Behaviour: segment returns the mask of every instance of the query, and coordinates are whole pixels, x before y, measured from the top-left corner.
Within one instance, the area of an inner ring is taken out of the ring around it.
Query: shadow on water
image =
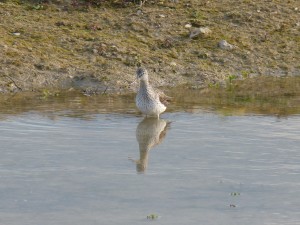
[[[139,146],[140,159],[136,160],[130,158],[136,165],[136,169],[138,173],[144,173],[146,170],[148,165],[149,153],[152,148],[158,145],[163,141],[166,136],[167,132],[170,127],[170,122],[162,119],[154,118],[147,118],[147,117],[139,123],[136,130],[136,138],[138,142]]]

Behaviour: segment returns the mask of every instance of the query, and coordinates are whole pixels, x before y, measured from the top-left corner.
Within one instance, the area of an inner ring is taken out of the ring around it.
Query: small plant
[[[214,83],[210,82],[209,84],[208,82],[208,87],[210,88],[214,88],[219,89],[220,87],[220,83]]]
[[[147,217],[147,219],[152,220],[154,220],[158,218],[158,215],[154,214],[149,214]]]
[[[169,37],[161,41],[160,42],[160,47],[163,48],[171,48],[175,46],[176,45],[176,41],[172,38]]]
[[[43,89],[41,95],[40,99],[46,99],[50,97],[58,97],[59,95],[59,93],[57,92],[53,92],[47,89]]]
[[[232,191],[231,196],[240,196],[240,193],[238,192],[233,192]]]
[[[231,82],[237,78],[237,76],[236,75],[232,75],[232,74],[228,76],[228,80],[231,85],[233,83]]]
[[[201,20],[205,20],[206,18],[206,16],[201,12],[197,10],[196,10],[192,12],[190,17],[194,19]]]
[[[244,71],[241,71],[241,74],[243,78],[248,78],[248,77],[250,73],[250,72],[246,70],[242,70]]]

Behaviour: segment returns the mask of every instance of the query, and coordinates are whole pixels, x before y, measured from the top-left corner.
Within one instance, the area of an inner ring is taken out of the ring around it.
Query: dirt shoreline
[[[300,76],[300,4],[298,0],[280,1],[234,1],[226,0],[215,2],[195,0],[183,1],[149,1],[141,8],[133,4],[124,7],[108,5],[93,7],[81,5],[73,6],[67,0],[54,4],[39,4],[9,0],[0,3],[0,93],[61,89],[77,89],[90,93],[119,93],[130,92],[135,88],[130,85],[135,78],[136,64],[141,63],[149,70],[152,83],[156,86],[174,86],[188,84],[196,87],[221,86],[228,79],[245,79],[262,75],[271,76]],[[200,33],[191,39],[190,34],[201,27],[206,27],[211,31],[207,34]],[[217,44],[224,39],[234,47],[223,49]]]

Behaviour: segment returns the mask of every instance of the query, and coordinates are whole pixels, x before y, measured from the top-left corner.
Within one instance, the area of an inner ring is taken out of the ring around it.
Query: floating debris
[[[158,219],[158,215],[154,214],[151,214],[147,216],[147,219],[152,220]]]
[[[233,192],[232,191],[231,196],[240,196],[240,193],[238,192]]]

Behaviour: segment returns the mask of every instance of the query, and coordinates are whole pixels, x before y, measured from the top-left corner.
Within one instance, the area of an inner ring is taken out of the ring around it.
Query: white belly
[[[166,110],[166,106],[162,104],[159,100],[160,99],[146,99],[142,96],[138,94],[136,98],[136,104],[138,109],[144,114],[151,116],[157,116]]]

